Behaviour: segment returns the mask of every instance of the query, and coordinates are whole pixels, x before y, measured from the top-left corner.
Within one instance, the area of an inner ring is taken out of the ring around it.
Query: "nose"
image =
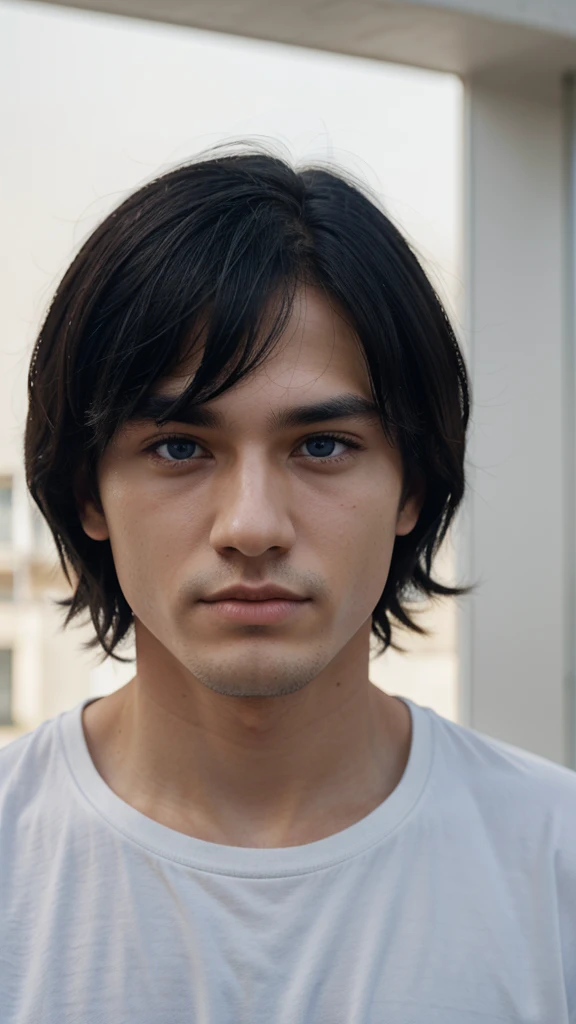
[[[253,452],[242,457],[218,484],[215,490],[215,507],[210,539],[211,546],[222,553],[236,550],[249,557],[258,557],[271,550],[288,551],[294,543],[295,533],[289,506],[288,481],[281,479],[281,472],[268,461],[262,453]]]

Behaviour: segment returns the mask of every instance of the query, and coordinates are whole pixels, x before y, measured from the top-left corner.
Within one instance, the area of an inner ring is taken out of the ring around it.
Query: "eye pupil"
[[[170,457],[179,460],[189,458],[195,445],[195,442],[173,441],[167,443],[166,447]]]
[[[192,457],[194,449],[197,447],[197,442],[180,439],[165,441],[162,447],[164,447],[168,456],[171,461],[183,461]],[[325,437],[318,437],[309,439],[305,443],[309,450],[308,454],[320,456],[325,458],[331,456],[334,452],[334,446],[338,443],[337,439],[327,436]]]
[[[325,451],[325,445],[331,446],[330,445],[334,446],[337,442],[332,438],[316,438],[306,442],[313,450],[313,454],[324,456],[332,454],[332,451]]]

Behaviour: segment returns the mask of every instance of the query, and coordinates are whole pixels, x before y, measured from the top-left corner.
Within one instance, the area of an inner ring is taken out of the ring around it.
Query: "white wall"
[[[570,760],[565,632],[575,626],[567,620],[566,591],[567,556],[565,511],[564,418],[565,329],[564,306],[564,143],[560,86],[555,99],[530,98],[477,82],[470,84],[468,96],[467,177],[469,359],[474,381],[474,418],[469,455],[470,481],[462,549],[462,570],[480,581],[479,595],[463,605],[461,647],[463,678],[461,718],[473,727],[561,762]]]

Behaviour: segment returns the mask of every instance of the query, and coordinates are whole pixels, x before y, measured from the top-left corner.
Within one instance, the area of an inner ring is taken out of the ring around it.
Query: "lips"
[[[272,585],[249,587],[239,585],[224,589],[200,601],[197,605],[204,610],[199,614],[209,616],[208,621],[214,623],[219,621],[230,628],[239,627],[262,627],[286,624],[303,612],[304,606],[309,604],[310,600],[285,589]]]
[[[225,601],[261,602],[278,600],[283,601],[303,601],[308,599],[284,588],[268,584],[258,587],[251,587],[244,585],[239,585],[226,588],[202,599],[205,603],[211,603]]]

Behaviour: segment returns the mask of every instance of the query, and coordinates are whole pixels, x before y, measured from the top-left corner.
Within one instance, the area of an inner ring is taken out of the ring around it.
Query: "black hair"
[[[465,438],[469,415],[469,380],[459,345],[442,304],[410,246],[373,198],[349,176],[324,167],[295,168],[274,153],[251,151],[209,154],[161,175],[132,194],[100,224],[83,245],[59,285],[36,343],[29,371],[25,455],[27,484],[54,537],[61,565],[74,593],[61,603],[68,609],[64,625],[88,609],[97,635],[88,643],[111,655],[132,627],[133,615],[118,582],[110,542],[89,539],[80,522],[75,482],[81,469],[92,497],[97,501],[96,465],[111,438],[161,379],[173,372],[202,339],[203,352],[197,372],[166,418],[174,421],[186,401],[204,402],[218,396],[259,367],[280,336],[290,314],[296,288],[303,283],[314,284],[339,306],[358,337],[385,435],[399,446],[407,494],[419,479],[425,495],[417,526],[407,535],[396,538],[388,577],[372,617],[372,630],[383,652],[392,642],[392,619],[411,631],[426,632],[412,617],[410,599],[468,593],[471,587],[448,587],[432,577],[432,563],[465,492]]]

